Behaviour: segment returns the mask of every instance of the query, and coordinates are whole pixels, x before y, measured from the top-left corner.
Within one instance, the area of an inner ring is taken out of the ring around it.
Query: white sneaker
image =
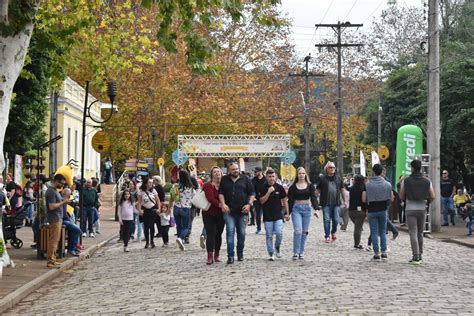
[[[368,246],[364,249],[369,252],[372,251],[372,247],[370,246]]]
[[[184,251],[185,249],[184,243],[183,242],[181,238],[177,238],[176,241],[180,250]]]
[[[269,261],[274,261],[275,259],[274,255],[273,254],[269,254]]]
[[[204,235],[201,235],[200,238],[200,247],[203,249],[207,248],[206,247],[206,239]]]
[[[124,247],[124,252],[129,252],[129,251],[128,247]]]
[[[89,236],[91,238],[95,238],[94,233],[90,233]]]
[[[82,237],[84,238],[88,236],[87,235],[86,233],[82,233]]]
[[[276,251],[276,255],[275,253],[276,257],[277,258],[281,258],[282,256],[281,252],[280,251]]]

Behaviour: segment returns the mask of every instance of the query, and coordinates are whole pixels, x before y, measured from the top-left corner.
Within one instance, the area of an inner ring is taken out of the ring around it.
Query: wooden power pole
[[[337,36],[337,43],[331,44],[316,44],[315,46],[321,49],[321,48],[326,47],[330,49],[336,48],[337,56],[337,90],[336,88],[337,96],[337,100],[336,104],[337,112],[337,165],[338,173],[342,178],[343,172],[343,144],[342,121],[343,106],[341,90],[342,68],[342,47],[362,47],[364,44],[354,44],[342,43],[342,33],[345,29],[350,27],[354,27],[358,28],[363,26],[363,24],[352,24],[349,22],[345,22],[343,23],[339,22],[336,24],[315,24],[316,28],[321,27],[329,27],[333,29]]]

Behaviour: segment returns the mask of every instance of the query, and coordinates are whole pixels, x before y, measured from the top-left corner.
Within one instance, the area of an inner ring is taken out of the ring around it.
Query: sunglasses
[[[329,169],[335,169],[335,167],[331,167],[333,166],[329,167],[327,168]]]

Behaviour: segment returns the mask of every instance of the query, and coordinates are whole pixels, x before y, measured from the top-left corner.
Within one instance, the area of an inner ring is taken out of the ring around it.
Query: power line
[[[343,20],[347,20],[346,19],[352,11],[356,4],[358,0],[355,0],[352,6],[349,11],[343,19]]]
[[[382,5],[385,1],[386,0],[382,0],[379,4],[372,12],[373,13],[370,13],[368,17],[364,20],[362,24],[365,24],[369,18],[373,16]]]

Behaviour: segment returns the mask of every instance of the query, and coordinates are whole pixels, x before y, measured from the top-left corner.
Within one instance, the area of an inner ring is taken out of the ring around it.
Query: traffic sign
[[[378,149],[378,154],[380,158],[380,159],[384,161],[384,160],[388,159],[390,153],[389,150],[386,145],[381,145]]]
[[[293,150],[290,151],[289,163],[291,164],[295,162],[297,155],[296,157],[296,152]]]

